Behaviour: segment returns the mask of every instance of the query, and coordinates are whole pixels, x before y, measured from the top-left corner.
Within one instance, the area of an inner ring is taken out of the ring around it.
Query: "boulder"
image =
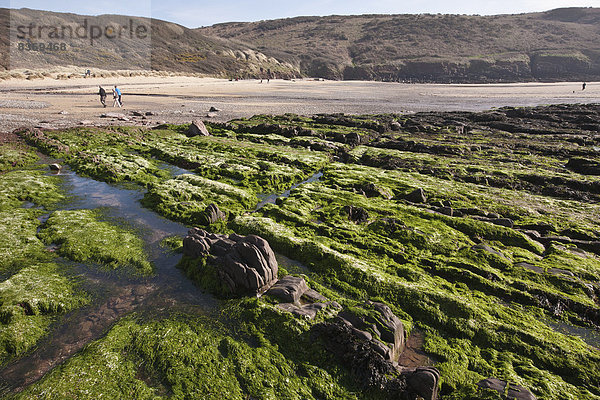
[[[216,112],[220,112],[221,110],[213,106],[211,106],[209,110],[209,112],[213,113]]]
[[[407,195],[406,194],[405,199],[411,202],[416,203],[425,203],[427,202],[427,198],[423,189],[422,188],[418,188],[413,191]]]
[[[471,247],[471,249],[476,251],[480,250],[488,253],[496,255],[504,259],[508,260],[508,259],[505,255],[489,246],[489,245],[483,243],[479,243]]]
[[[347,367],[363,386],[385,389],[394,375],[398,375],[396,369],[392,363],[386,360],[376,349],[368,333],[358,330],[340,318],[336,318],[331,321],[321,323],[312,327],[311,333],[322,340],[326,348]],[[399,382],[398,394],[394,397],[399,397],[406,387],[406,382]]]
[[[345,138],[345,142],[350,145],[355,146],[360,144],[362,140],[360,135],[359,134],[355,132],[350,132],[352,133],[347,134]]]
[[[514,224],[514,223],[511,219],[507,218],[492,218],[490,222],[496,225],[502,226],[510,228],[513,228]]]
[[[477,383],[477,386],[484,389],[490,389],[498,391],[502,399],[511,400],[536,400],[536,398],[530,391],[523,387],[519,385],[514,384],[495,378],[489,378],[481,381]]]
[[[189,231],[183,242],[183,254],[190,257],[209,257],[210,264],[215,266],[217,275],[226,291],[238,295],[250,294],[257,295],[267,291],[277,280],[278,266],[275,255],[267,241],[260,237],[254,235],[242,236],[236,234],[224,235],[209,233],[197,227]]]
[[[205,125],[202,121],[198,120],[196,120],[191,123],[189,127],[188,133],[187,135],[191,137],[196,136],[210,136],[210,134],[207,129]]]
[[[286,276],[285,277],[276,282],[267,293],[268,294],[277,298],[286,303],[292,303],[299,304],[301,298],[309,289],[304,279],[300,277]]]

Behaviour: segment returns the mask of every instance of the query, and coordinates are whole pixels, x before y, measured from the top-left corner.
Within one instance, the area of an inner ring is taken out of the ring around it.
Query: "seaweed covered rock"
[[[332,353],[345,365],[349,368],[355,377],[367,387],[373,387],[384,390],[391,386],[398,386],[398,395],[407,388],[405,381],[396,382],[396,385],[391,385],[391,380],[401,379],[395,367],[380,354],[380,349],[371,339],[371,335],[367,332],[361,331],[352,326],[349,322],[342,318],[336,318],[331,321],[318,324],[312,328],[312,333],[323,341],[326,349]],[[397,378],[389,379],[392,375]]]
[[[183,242],[184,255],[194,258],[201,257],[208,257],[209,263],[215,267],[217,276],[221,283],[230,293],[239,295],[250,294],[261,294],[275,283],[277,279],[278,265],[274,254],[268,242],[262,238],[254,235],[242,236],[236,234],[226,235],[209,233],[197,227],[189,231]]]
[[[355,329],[366,332],[372,332],[377,336],[373,339],[378,342],[374,344],[382,356],[389,361],[396,361],[404,349],[405,343],[405,333],[403,324],[400,320],[391,310],[388,306],[382,303],[368,301],[362,307],[346,308],[337,315],[346,321]]]
[[[514,384],[495,378],[489,378],[481,381],[477,383],[477,386],[484,389],[492,389],[498,391],[502,399],[511,400],[536,400],[536,398],[530,391],[523,387],[519,385]]]
[[[207,225],[213,224],[220,221],[224,221],[226,220],[226,216],[218,207],[218,206],[213,203],[212,203],[205,209],[204,214],[205,221]]]
[[[267,294],[276,298],[284,302],[277,305],[279,309],[292,313],[294,316],[310,320],[314,319],[319,312],[327,310],[333,313],[342,308],[336,301],[330,301],[318,292],[309,288],[304,278],[291,276],[285,276],[274,284]]]
[[[342,307],[337,302],[333,301],[329,301],[327,302],[319,302],[307,304],[299,305],[292,303],[282,303],[277,305],[277,307],[294,315],[294,316],[310,320],[314,319],[318,313],[327,310],[334,312]]]
[[[191,137],[196,136],[210,136],[210,134],[207,129],[205,125],[202,121],[198,120],[195,120],[190,124],[189,129],[187,133],[187,136]]]
[[[369,215],[367,211],[364,208],[350,205],[343,208],[344,212],[348,214],[348,218],[352,221],[356,223],[365,223],[368,221]]]
[[[389,200],[393,198],[393,196],[389,189],[377,185],[373,183],[368,183],[358,186],[357,190],[362,193],[368,198],[375,197],[381,197]]]

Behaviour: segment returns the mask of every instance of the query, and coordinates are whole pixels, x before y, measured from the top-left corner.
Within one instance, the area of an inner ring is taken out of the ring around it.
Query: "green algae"
[[[0,146],[0,173],[19,168],[30,166],[40,158],[32,150],[22,146],[17,146],[13,144],[4,144]]]
[[[46,243],[58,245],[57,253],[74,261],[88,261],[100,263],[112,269],[127,267],[133,267],[138,273],[146,275],[152,273],[153,268],[147,257],[142,240],[132,232],[105,221],[100,220],[100,215],[98,211],[90,210],[67,210],[53,212],[39,233],[39,237]]]
[[[18,269],[32,260],[41,260],[48,259],[49,255],[45,252],[44,245],[36,235],[40,222],[37,218],[42,213],[38,210],[22,209],[6,211],[0,211],[0,273],[13,270]]]
[[[35,264],[24,268],[9,278],[0,283],[0,363],[4,363],[6,360],[22,354],[34,346],[41,337],[45,335],[51,322],[59,315],[83,305],[87,300],[85,295],[77,290],[74,282],[62,274],[58,265],[51,263]]]
[[[144,197],[143,204],[153,209],[160,214],[170,219],[185,222],[190,224],[205,225],[205,211],[208,205],[214,203],[227,215],[237,215],[252,207],[259,201],[252,191],[236,187],[226,183],[220,182],[194,175],[185,174],[172,179],[151,186]]]
[[[0,198],[3,200],[0,203],[0,211],[20,208],[24,202],[29,202],[36,206],[48,209],[55,207],[57,203],[65,198],[57,186],[59,181],[57,177],[49,176],[45,175],[42,171],[30,170],[16,170],[0,175]]]
[[[14,398],[21,399],[45,398],[50,399],[75,398],[119,398],[154,399],[168,398],[243,399],[251,398],[264,399],[337,399],[342,398],[353,399],[358,397],[339,386],[337,379],[318,367],[310,365],[298,365],[283,355],[277,347],[264,340],[258,344],[250,345],[245,340],[233,338],[225,327],[198,318],[182,317],[147,322],[129,317],[122,320],[101,339],[91,344],[81,352],[53,371],[40,382],[30,387]],[[155,371],[147,375],[148,370]]]

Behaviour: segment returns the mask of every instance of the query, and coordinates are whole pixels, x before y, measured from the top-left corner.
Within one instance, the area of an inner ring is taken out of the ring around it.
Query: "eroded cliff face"
[[[544,81],[552,81],[575,80],[588,81],[600,79],[600,57],[587,56],[581,53],[571,54],[557,54],[540,52],[529,55],[524,54],[502,59],[488,59],[484,58],[454,61],[455,60],[433,60],[411,61],[403,63],[393,64],[354,66],[346,66],[341,73],[333,69],[329,69],[329,78],[349,80],[368,80],[461,83],[512,82],[537,80]]]

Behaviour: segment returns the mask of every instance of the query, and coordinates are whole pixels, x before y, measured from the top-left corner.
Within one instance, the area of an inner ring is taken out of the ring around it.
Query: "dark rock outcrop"
[[[489,378],[481,381],[476,384],[481,388],[497,390],[500,394],[502,399],[511,400],[536,400],[536,397],[528,390],[522,386],[506,382],[496,378]]]
[[[600,162],[590,160],[583,158],[571,158],[565,166],[575,172],[586,175],[600,175]]]
[[[291,303],[283,303],[276,305],[281,309],[291,313],[297,317],[304,318],[310,320],[314,319],[319,312],[323,311],[328,309],[333,311],[341,309],[341,307],[338,303],[334,301],[328,302],[322,302],[312,303],[304,305],[299,305]]]
[[[312,329],[313,334],[319,337],[324,343],[325,347],[346,365],[354,375],[364,386],[376,388],[387,392],[390,398],[415,399],[419,397],[428,400],[436,400],[438,392],[439,373],[434,367],[423,367],[402,369],[394,361],[404,348],[404,328],[401,321],[394,315],[387,305],[380,303],[368,302],[358,309],[343,309],[335,319],[315,325]]]
[[[258,294],[262,293],[272,286],[277,280],[278,265],[274,254],[268,242],[260,237],[254,235],[242,236],[236,234],[226,235],[221,235],[207,232],[198,228],[189,231],[183,242],[184,255],[191,257],[210,257],[209,262],[216,267],[216,273],[222,284],[231,293],[240,295],[245,294]]]
[[[423,189],[422,188],[418,188],[413,191],[407,195],[406,194],[405,199],[411,202],[416,203],[425,203],[427,202],[427,198]]]
[[[364,194],[367,198],[376,197],[381,197],[387,199],[391,199],[393,196],[389,189],[376,185],[373,183],[367,183],[359,186],[357,189]]]
[[[346,206],[344,207],[344,211],[348,214],[348,218],[352,221],[356,223],[365,223],[368,221],[369,215],[367,211],[364,208],[350,205],[351,206]]]
[[[388,306],[382,303],[374,302],[368,302],[365,307],[369,312],[365,313],[363,308],[359,313],[357,310],[347,309],[340,312],[337,316],[349,322],[355,329],[374,332],[378,336],[380,340],[387,348],[381,348],[381,353],[387,361],[396,361],[404,349],[405,341],[405,333],[403,324],[391,310]]]

